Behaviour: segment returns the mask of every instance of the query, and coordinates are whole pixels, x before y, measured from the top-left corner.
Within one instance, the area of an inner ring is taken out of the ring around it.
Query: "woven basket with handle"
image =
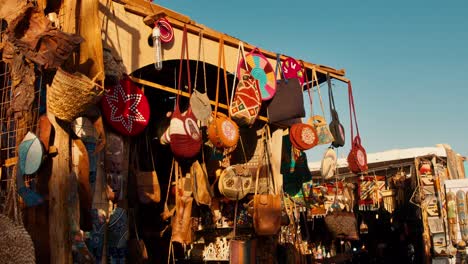
[[[60,68],[59,67],[51,85],[47,89],[47,103],[48,111],[55,115],[59,119],[69,122],[71,122],[87,110],[89,106],[97,103],[101,98],[104,91],[103,87],[95,83],[95,79],[103,72],[97,74],[93,79],[90,79],[86,76],[78,72],[72,73],[67,72]]]

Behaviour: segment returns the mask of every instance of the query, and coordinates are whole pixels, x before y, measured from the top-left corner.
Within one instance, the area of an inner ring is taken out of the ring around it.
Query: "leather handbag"
[[[310,85],[307,89],[310,101],[311,111],[312,116],[308,121],[309,124],[313,126],[316,130],[318,138],[318,145],[329,144],[334,140],[333,136],[330,131],[327,123],[324,117],[325,115],[324,107],[322,97],[321,98],[320,86],[316,72],[314,67],[312,70],[312,87],[315,81],[316,86],[322,112],[322,115],[314,115],[313,104],[313,96],[310,91]]]
[[[268,144],[270,144],[268,139],[270,132],[267,125],[264,130],[264,146],[263,157],[262,159],[266,166],[267,170],[267,183],[272,182],[272,188],[268,185],[267,192],[262,194],[258,193],[259,178],[262,166],[259,166],[257,171],[253,211],[253,220],[255,232],[259,235],[274,235],[278,233],[281,226],[282,205],[281,198],[281,194],[277,194],[276,191],[275,181],[272,173],[271,162],[271,149]]]
[[[308,124],[301,123],[297,123],[293,125],[292,125],[290,129],[290,139],[293,146],[299,150],[303,150],[301,151],[307,150],[312,148],[318,144],[318,137],[317,133],[315,129],[312,125]]]
[[[228,110],[229,106],[227,79],[224,50],[224,41],[222,37],[219,42],[218,61],[217,83],[216,90],[216,99],[215,110],[213,114],[213,120],[209,125],[207,131],[208,137],[211,142],[215,147],[220,148],[231,148],[235,147],[238,141],[239,137],[239,129],[237,125],[230,117],[225,115],[218,111],[219,99],[219,89],[220,75],[221,59],[223,64],[225,92],[226,94],[226,104],[228,104]]]
[[[176,203],[175,214],[172,218],[172,233],[171,242],[177,242],[183,244],[187,244],[191,243],[192,239],[192,233],[191,225],[192,219],[191,215],[193,199],[190,194],[184,191],[185,187],[185,180],[182,180],[181,175],[181,170],[179,165],[176,160],[175,164],[176,192]]]
[[[257,118],[259,114],[262,102],[260,92],[258,87],[258,83],[250,73],[245,73],[240,77],[236,87],[237,74],[236,70],[233,82],[232,93],[230,105],[229,112],[233,120],[240,126],[252,126]],[[238,54],[237,58],[239,64],[239,59],[243,58],[245,63],[244,47],[242,42],[239,42]],[[244,66],[247,68],[247,65]]]
[[[349,212],[343,211],[339,212],[335,211],[325,216],[325,223],[328,229],[332,234],[334,238],[339,238],[349,240],[359,240],[357,225],[357,221],[355,216],[353,212]]]
[[[269,123],[271,124],[292,119],[300,118],[305,116],[305,112],[303,99],[302,86],[301,86],[298,78],[286,78],[285,74],[282,70],[281,65],[280,54],[277,54],[277,64],[275,73],[279,71],[281,80],[277,80],[277,89],[275,95],[271,100],[267,108]]]
[[[211,103],[209,98],[207,94],[206,71],[204,54],[203,37],[203,32],[200,32],[199,37],[199,45],[198,58],[196,68],[194,87],[194,90],[190,98],[190,105],[192,109],[193,113],[198,120],[202,121],[202,124],[206,124],[212,112]],[[198,63],[200,60],[200,56],[203,51],[203,59],[202,57],[203,65],[203,72],[204,90],[205,91],[201,92],[196,89],[197,84],[198,70]]]
[[[169,131],[170,137],[170,146],[173,153],[177,158],[192,158],[199,153],[202,145],[202,136],[198,126],[196,118],[192,111],[190,105],[186,112],[182,113],[179,108],[180,98],[180,94],[182,90],[182,73],[184,53],[185,50],[187,73],[187,77],[189,93],[191,93],[190,68],[189,63],[189,59],[187,37],[187,30],[185,24],[184,26],[181,56],[179,68],[178,91],[175,108],[171,119]]]
[[[351,132],[352,144],[351,149],[347,157],[348,165],[349,169],[354,173],[364,172],[368,170],[367,157],[366,151],[361,144],[361,140],[358,127],[352,90],[351,82],[348,82],[348,93],[350,112],[350,120]],[[355,126],[357,134],[354,138],[354,131],[353,126]]]
[[[152,169],[151,171],[141,171],[138,166],[139,162],[138,160],[135,162],[137,166],[136,181],[137,179],[137,189],[138,197],[140,202],[146,204],[153,202],[158,203],[161,199],[161,193],[160,186],[157,174],[155,169],[154,158],[152,148],[149,144],[148,138],[146,136],[146,146],[147,154],[149,151],[149,158],[151,159]]]
[[[340,122],[337,111],[336,110],[334,99],[331,82],[330,77],[330,76],[327,72],[327,81],[328,87],[329,101],[330,111],[332,120],[329,125],[329,127],[330,131],[333,136],[334,139],[331,145],[337,148],[339,147],[343,147],[345,143],[345,133],[343,125]]]
[[[210,206],[211,204],[212,198],[214,194],[209,183],[207,171],[205,163],[199,164],[201,163],[197,160],[191,165],[190,172],[192,180],[192,188],[193,196],[197,204],[198,205],[202,204]]]

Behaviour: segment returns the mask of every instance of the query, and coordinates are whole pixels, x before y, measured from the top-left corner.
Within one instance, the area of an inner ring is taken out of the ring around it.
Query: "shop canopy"
[[[127,73],[132,73],[143,67],[154,64],[154,50],[148,43],[148,38],[151,34],[155,19],[165,17],[171,24],[174,29],[174,41],[167,46],[163,46],[163,61],[179,61],[181,52],[183,27],[187,24],[190,57],[192,61],[198,59],[199,39],[199,34],[202,30],[204,39],[205,62],[212,65],[217,66],[219,38],[223,37],[225,45],[226,63],[226,70],[232,73],[237,65],[237,53],[238,45],[241,40],[197,23],[186,16],[171,10],[144,0],[122,0],[106,1],[100,0],[100,7],[103,36],[105,44],[110,47],[114,54],[120,57],[127,68]],[[304,61],[308,76],[311,76],[312,68],[316,70],[319,82],[325,82],[327,72],[333,78],[345,82],[350,81],[344,77],[345,69],[337,69]],[[272,65],[276,65],[276,53],[259,47],[260,51],[267,57]],[[256,47],[244,41],[245,52],[250,51]],[[157,84],[151,86],[173,92],[169,88]]]

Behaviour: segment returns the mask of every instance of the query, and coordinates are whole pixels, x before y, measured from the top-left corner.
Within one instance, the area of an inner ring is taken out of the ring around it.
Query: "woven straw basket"
[[[17,263],[28,264],[32,264],[36,263],[35,258],[35,252],[33,243],[29,235],[23,226],[14,224],[14,223],[11,219],[4,215],[0,214],[0,263],[10,264]]]
[[[101,86],[95,83],[95,79],[103,72],[98,73],[93,79],[90,79],[84,75],[77,72],[72,74],[67,72],[60,68],[59,67],[50,87],[47,90],[47,103],[48,111],[55,115],[59,119],[69,122],[71,122],[87,110],[89,106],[97,103],[101,98],[104,92],[104,88]]]

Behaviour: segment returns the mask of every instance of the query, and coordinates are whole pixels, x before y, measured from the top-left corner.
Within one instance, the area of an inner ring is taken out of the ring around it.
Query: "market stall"
[[[3,217],[19,228],[27,243],[20,243],[40,263],[140,263],[227,261],[234,263],[305,263],[315,261],[352,261],[354,245],[359,239],[356,204],[372,212],[382,202],[370,195],[376,186],[382,187],[385,181],[368,172],[367,155],[361,143],[351,83],[343,71],[268,51],[202,25],[181,14],[143,0],[119,1],[41,1],[31,3],[9,0],[0,11],[2,25],[0,37],[1,68],[0,160],[1,170],[0,201]],[[305,152],[318,145],[330,145],[322,162],[319,182],[310,172]],[[333,97],[333,82],[347,83],[348,106],[336,106]],[[336,148],[350,146],[346,167],[336,170]],[[349,107],[351,127],[345,131],[339,120],[339,112]],[[344,180],[344,169],[352,175],[364,175],[358,187]],[[326,225],[321,234],[316,234],[309,224],[316,219]],[[305,106],[314,115],[305,117]],[[9,243],[0,243],[4,248],[7,252]],[[325,236],[327,243],[316,243]],[[12,5],[20,12],[12,13]]]

